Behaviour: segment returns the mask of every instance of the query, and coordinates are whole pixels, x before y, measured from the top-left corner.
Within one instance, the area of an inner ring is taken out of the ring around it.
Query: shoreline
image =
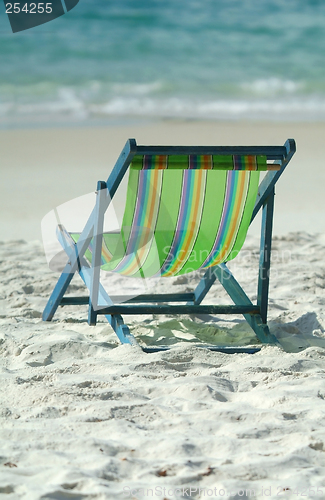
[[[0,119],[0,132],[15,131],[42,130],[52,130],[66,129],[70,130],[111,128],[116,127],[121,128],[133,126],[134,127],[140,127],[152,124],[156,125],[173,124],[177,125],[196,124],[205,124],[213,126],[220,126],[224,125],[229,126],[267,126],[325,126],[325,118],[318,118],[314,117],[309,119],[301,118],[283,119],[268,117],[264,119],[262,118],[229,117],[221,118],[181,117],[170,117],[143,115],[119,115],[102,118],[81,119],[62,115],[58,117],[54,116],[49,120],[48,118],[31,120],[30,116],[27,116],[25,121],[21,115],[17,120],[12,120],[8,122]]]
[[[2,233],[1,240],[20,239],[30,240],[41,239],[41,220],[50,211],[59,205],[80,196],[94,191],[98,180],[107,178],[127,139],[134,136],[138,144],[205,145],[211,144],[234,145],[283,144],[288,137],[296,139],[297,151],[277,185],[277,193],[275,206],[274,235],[282,235],[292,231],[306,231],[310,233],[325,233],[325,212],[322,187],[325,181],[325,174],[322,163],[323,148],[322,143],[325,132],[325,123],[241,122],[220,122],[188,120],[162,120],[116,126],[43,128],[0,130],[0,145],[2,153],[1,172],[4,189],[0,203]],[[251,231],[256,235],[260,230],[252,225]]]

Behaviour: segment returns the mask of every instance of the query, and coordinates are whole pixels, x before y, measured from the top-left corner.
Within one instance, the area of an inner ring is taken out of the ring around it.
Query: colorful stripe
[[[105,265],[106,264],[112,260],[113,255],[109,250],[104,239],[102,241],[101,264],[101,265]],[[93,250],[93,238],[89,244],[88,249],[92,256]]]
[[[251,171],[253,170],[257,170],[257,166],[256,157],[251,155],[246,156],[242,156],[234,155],[233,158],[234,170],[247,170]]]
[[[232,170],[247,170],[251,171],[258,170],[279,170],[281,165],[273,164],[268,164],[266,156],[260,155],[173,155],[136,155],[133,159],[130,168],[135,170],[150,169],[201,169]]]
[[[173,242],[162,267],[157,275],[166,276],[172,276],[178,273],[187,261],[190,255],[195,242],[200,227],[200,223],[204,202],[204,198],[206,182],[206,172],[203,170],[189,171],[184,171],[183,180],[183,186],[178,219]]]
[[[208,257],[201,267],[208,267],[213,266],[225,261],[232,250],[235,243],[238,231],[241,221],[250,183],[250,174],[244,172],[235,171],[228,172],[224,204],[222,214],[221,220],[213,247]]]
[[[217,156],[205,155],[171,155],[139,156],[133,159],[129,180],[125,210],[120,234],[104,234],[101,260],[103,268],[126,276],[143,277],[160,276],[164,277],[184,274],[203,267],[210,267],[234,258],[243,244],[250,221],[258,187],[259,170],[266,165],[266,159],[253,156]],[[87,260],[91,261],[93,246],[91,242],[86,253]]]
[[[114,252],[116,245],[113,244],[111,250],[107,247],[107,239],[109,240],[113,237],[117,237],[117,234],[112,234],[106,233],[103,238],[102,242],[101,263],[102,266],[110,262],[113,258]],[[87,249],[85,253],[85,257],[89,263],[91,263],[93,250],[93,238],[89,244]],[[80,233],[70,233],[70,237],[71,236],[75,243],[79,241]]]
[[[143,158],[143,169],[165,169],[167,168],[167,164],[168,158],[166,155],[144,155]]]
[[[121,274],[130,276],[137,272],[142,266],[150,249],[153,240],[159,205],[162,185],[162,171],[157,169],[151,169],[149,170],[144,170],[139,173],[138,196],[130,235],[127,243],[125,255],[117,266],[113,270]]]
[[[212,156],[210,155],[189,155],[189,169],[212,169],[213,167],[213,163]]]

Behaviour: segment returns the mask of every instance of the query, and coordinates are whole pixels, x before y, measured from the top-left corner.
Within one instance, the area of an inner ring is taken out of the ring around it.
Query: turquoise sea
[[[3,2],[0,6],[0,127],[7,127],[43,123],[82,123],[145,118],[174,118],[224,120],[325,120],[325,0],[80,0],[79,4],[67,14],[47,24],[19,33],[12,34]]]

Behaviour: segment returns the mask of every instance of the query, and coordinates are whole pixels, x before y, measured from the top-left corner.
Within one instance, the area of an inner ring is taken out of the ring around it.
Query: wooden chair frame
[[[88,319],[89,325],[96,325],[97,315],[104,315],[122,343],[136,345],[136,340],[123,320],[122,314],[242,314],[255,333],[258,339],[263,343],[275,344],[278,340],[270,333],[267,322],[269,282],[275,185],[297,148],[293,139],[288,139],[283,146],[242,146],[236,147],[228,146],[216,147],[190,146],[137,146],[135,139],[129,139],[118,159],[107,181],[99,181],[97,185],[97,197],[95,206],[85,226],[77,243],[59,225],[59,237],[69,259],[52,293],[43,313],[43,320],[50,321],[59,306],[89,304]],[[254,305],[234,277],[225,263],[209,268],[193,292],[189,293],[154,294],[140,295],[122,304],[115,305],[100,282],[100,268],[104,215],[120,184],[135,154],[142,155],[167,155],[184,154],[207,155],[263,155],[279,164],[281,169],[268,171],[260,184],[251,220],[254,220],[258,212],[262,211],[259,269],[257,291],[257,301]],[[217,278],[236,305],[204,305],[200,304]],[[76,271],[80,275],[89,291],[89,297],[63,297]],[[256,352],[260,348],[244,347],[195,345],[227,353],[238,352]],[[93,238],[93,253],[91,267],[83,256]],[[153,352],[169,349],[170,346],[142,347],[145,352]],[[98,304],[108,305],[98,308]]]

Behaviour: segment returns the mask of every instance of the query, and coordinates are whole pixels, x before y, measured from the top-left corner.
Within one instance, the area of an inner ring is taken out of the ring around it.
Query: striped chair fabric
[[[251,218],[257,194],[260,171],[279,168],[274,164],[268,165],[265,156],[177,155],[167,156],[163,155],[149,156],[136,155],[130,165],[126,204],[120,233],[104,233],[102,249],[102,269],[134,277],[164,277],[181,275],[228,261],[236,257],[244,242]],[[84,256],[91,262],[92,241]],[[79,234],[70,233],[74,241],[78,241]]]

